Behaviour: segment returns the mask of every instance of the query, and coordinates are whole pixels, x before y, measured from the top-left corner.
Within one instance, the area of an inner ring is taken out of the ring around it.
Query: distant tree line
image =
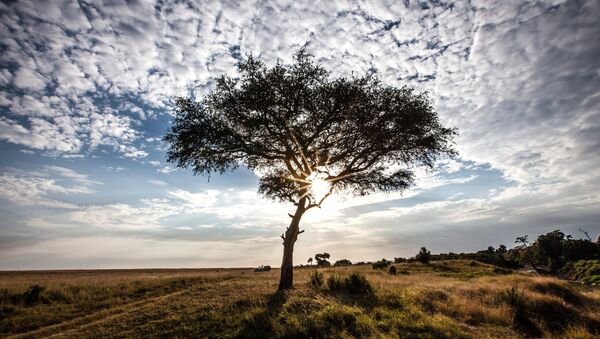
[[[512,269],[528,266],[540,273],[556,274],[567,265],[582,260],[600,260],[600,237],[594,242],[586,231],[580,229],[587,239],[575,239],[570,235],[565,235],[562,231],[557,230],[538,236],[534,242],[530,242],[528,235],[516,237],[514,248],[508,249],[506,245],[500,245],[496,248],[489,245],[487,249],[469,253],[445,253],[433,254],[425,247],[421,247],[420,251],[413,257],[409,258],[395,257],[393,263],[414,262],[419,262],[423,264],[428,264],[432,261],[449,260],[471,260]],[[354,264],[348,259],[339,259],[332,265],[328,260],[331,256],[328,252],[314,254],[315,267],[349,266]],[[392,261],[383,258],[374,262],[357,262],[353,265],[362,265],[370,264],[373,269],[384,269],[389,267],[392,274],[396,274],[396,268],[391,265]],[[313,266],[313,258],[308,258],[308,265]]]
[[[519,245],[515,248],[508,251],[508,258],[523,265],[530,265],[537,271],[546,271],[552,273],[556,273],[563,267],[569,263],[581,260],[595,260],[600,259],[600,238],[594,243],[587,232],[580,230],[586,235],[587,239],[575,239],[570,235],[565,235],[561,230],[556,230],[539,236],[534,243],[529,244],[527,235],[517,238],[515,242]]]
[[[539,236],[532,244],[528,235],[517,237],[515,241],[516,247],[508,250],[504,244],[497,247],[490,246],[486,249],[470,253],[448,253],[432,254],[424,247],[412,258],[394,258],[394,263],[411,262],[417,261],[425,264],[430,261],[463,259],[464,260],[473,260],[494,265],[513,269],[525,266],[530,266],[540,273],[556,273],[568,263],[581,260],[595,260],[600,259],[600,236],[595,243],[586,231],[579,229],[585,234],[587,239],[575,239],[570,235],[565,235],[560,229]],[[384,267],[379,264],[377,268]]]

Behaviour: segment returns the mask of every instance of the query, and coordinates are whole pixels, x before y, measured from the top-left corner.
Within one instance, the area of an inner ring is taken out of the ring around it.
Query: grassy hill
[[[374,270],[369,266],[355,266],[321,269],[322,286],[311,268],[295,269],[295,290],[284,294],[275,294],[279,270],[257,273],[250,269],[152,270],[0,272],[0,336],[29,337],[174,337],[328,337],[486,338],[548,337],[590,338],[600,334],[600,289],[547,277],[535,277],[472,261],[452,260],[428,264],[412,263],[395,264],[398,274],[393,275],[384,270]]]

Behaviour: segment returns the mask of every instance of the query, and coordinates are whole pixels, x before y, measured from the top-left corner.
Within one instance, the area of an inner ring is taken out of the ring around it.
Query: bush
[[[343,259],[339,260],[334,263],[334,267],[345,266],[351,266],[352,264],[352,262],[350,260],[346,259]]]
[[[34,305],[40,302],[40,294],[44,288],[39,286],[40,285],[31,285],[28,290],[22,294],[20,302],[22,306],[29,307]]]
[[[391,263],[391,261],[389,261],[383,258],[383,259],[372,264],[372,268],[375,269],[380,269],[388,267]]]
[[[309,282],[311,286],[317,289],[319,289],[323,287],[324,283],[324,274],[318,271],[314,271],[309,274]]]
[[[339,292],[358,295],[359,294],[365,295],[372,294],[373,290],[372,286],[368,280],[365,276],[359,273],[354,272],[349,275],[336,275],[330,276],[327,282],[327,286],[330,291],[335,292]]]
[[[388,272],[390,274],[395,275],[397,274],[397,270],[395,266],[390,266]]]
[[[422,247],[415,257],[416,260],[424,264],[428,264],[431,260],[431,252],[429,251],[424,247]]]

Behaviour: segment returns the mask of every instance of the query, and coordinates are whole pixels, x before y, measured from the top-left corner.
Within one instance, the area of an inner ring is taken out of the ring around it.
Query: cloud
[[[71,209],[77,209],[77,205],[50,198],[49,195],[57,194],[59,195],[82,194],[89,194],[93,192],[87,185],[97,182],[89,181],[87,178],[67,169],[57,168],[60,175],[66,178],[72,179],[80,185],[63,185],[59,184],[56,178],[52,178],[43,173],[38,173],[18,171],[13,171],[0,173],[0,197],[18,204],[34,206],[41,206],[54,208]],[[51,170],[56,172],[56,168]]]
[[[46,169],[50,171],[55,173],[64,178],[70,179],[78,183],[86,185],[96,185],[103,183],[89,179],[89,175],[76,172],[76,171],[68,168],[57,166],[46,166]]]
[[[168,184],[166,182],[158,180],[148,180],[148,183],[152,184],[156,186],[168,186]]]
[[[83,226],[90,226],[98,228],[124,229],[133,230],[148,230],[160,228],[160,220],[165,217],[180,212],[179,208],[170,204],[165,199],[143,199],[140,207],[136,207],[126,204],[111,204],[99,206],[89,206],[77,211],[70,212],[67,219],[72,223]]]
[[[161,168],[157,169],[157,172],[165,174],[168,174],[173,172],[177,170],[177,169],[169,165],[166,165]]]
[[[14,79],[14,84],[18,87],[22,89],[29,90],[40,91],[44,89],[46,85],[45,79],[38,73],[28,68],[24,67],[20,67],[15,74]]]
[[[40,119],[29,119],[31,128],[27,129],[16,121],[4,117],[0,117],[0,138],[10,142],[27,146],[35,149],[48,150],[54,150],[64,152],[74,152],[80,149],[81,143],[76,134],[70,132],[59,125],[50,123],[48,121]]]
[[[5,267],[11,269],[26,267],[37,269],[44,269],[55,268],[57,259],[61,264],[63,268],[138,268],[143,267],[154,268],[177,267],[223,267],[242,266],[251,267],[256,265],[256,261],[266,262],[267,257],[263,255],[257,255],[250,258],[244,253],[255,253],[263,244],[232,241],[207,241],[197,240],[191,241],[175,239],[162,240],[131,237],[133,236],[108,236],[79,236],[57,239],[45,239],[30,245],[8,250],[0,248],[0,267]],[[128,262],[124,263],[122,258],[128,258]]]

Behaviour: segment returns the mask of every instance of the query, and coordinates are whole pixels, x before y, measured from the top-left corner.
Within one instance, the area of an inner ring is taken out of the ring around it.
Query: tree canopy
[[[337,189],[363,195],[376,191],[404,190],[413,183],[415,165],[432,167],[437,157],[455,155],[452,142],[456,131],[442,126],[426,95],[407,87],[398,88],[382,84],[376,77],[372,75],[330,78],[328,71],[314,62],[310,55],[302,51],[296,53],[294,65],[286,66],[279,62],[270,68],[251,56],[239,64],[240,78],[224,75],[217,80],[214,90],[200,101],[195,101],[191,98],[176,98],[175,118],[165,138],[169,145],[167,158],[181,168],[191,167],[196,174],[222,173],[242,165],[260,174],[259,192],[270,198],[298,203],[300,197],[307,196],[309,207],[318,206],[324,197],[316,197],[306,189],[316,173],[330,184],[330,190]]]

